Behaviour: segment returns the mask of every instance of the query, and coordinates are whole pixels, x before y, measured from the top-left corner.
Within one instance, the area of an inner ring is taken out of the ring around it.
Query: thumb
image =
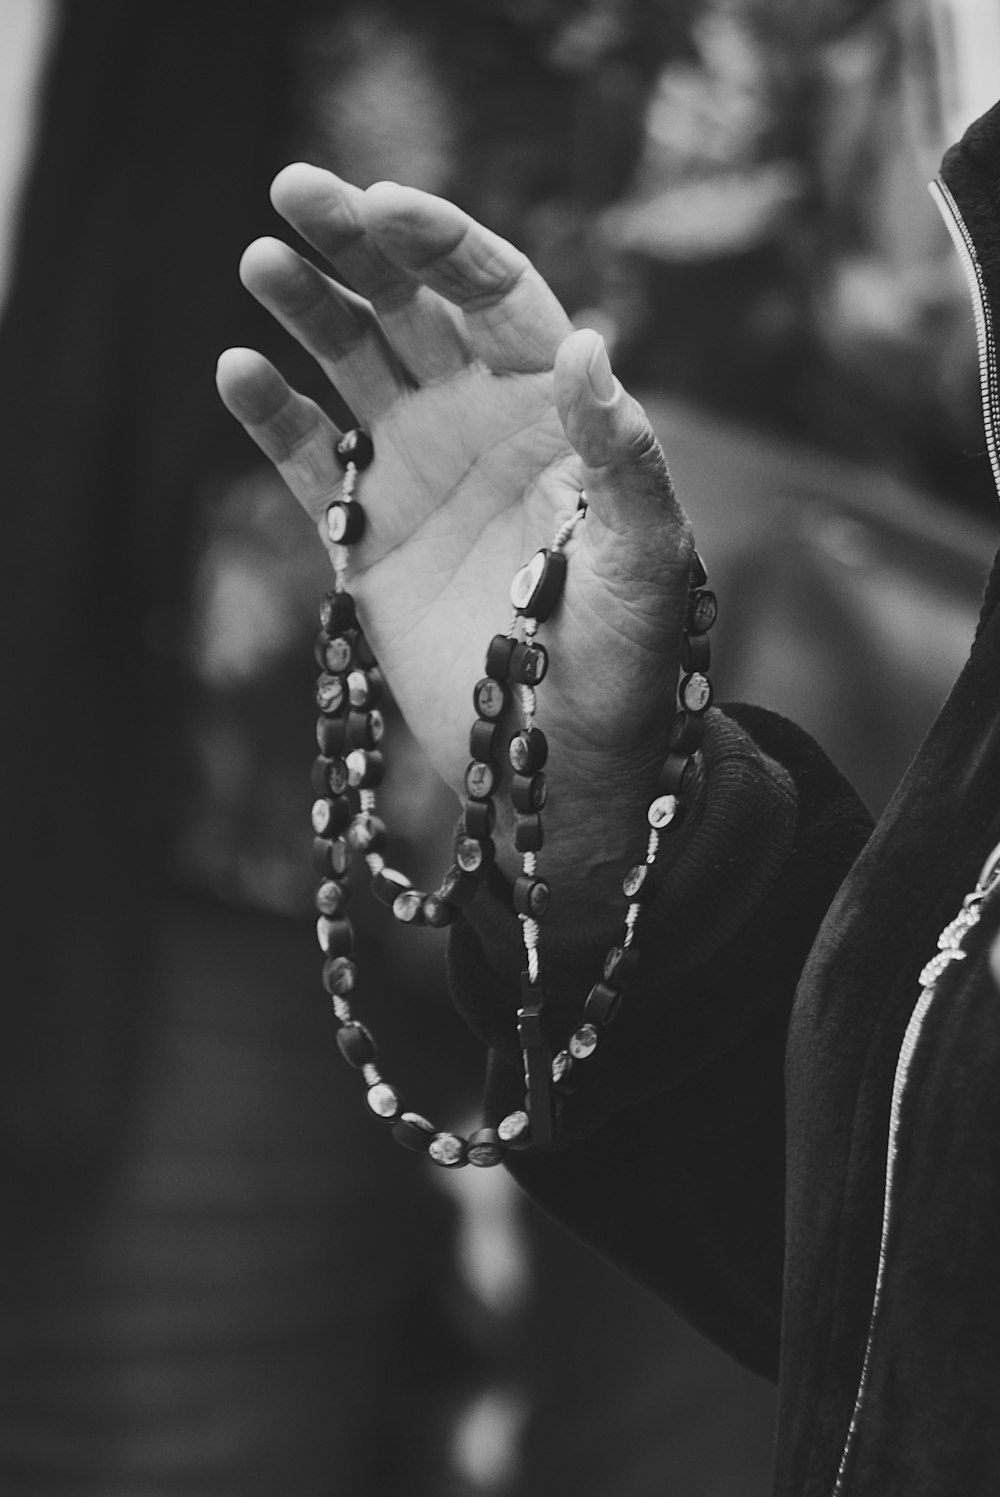
[[[566,436],[584,463],[583,481],[591,511],[618,537],[653,547],[660,563],[668,559],[673,566],[689,564],[693,550],[690,527],[676,499],[665,456],[642,406],[624,389],[612,371],[603,337],[590,329],[580,329],[565,337],[557,352],[554,371],[555,402]]]

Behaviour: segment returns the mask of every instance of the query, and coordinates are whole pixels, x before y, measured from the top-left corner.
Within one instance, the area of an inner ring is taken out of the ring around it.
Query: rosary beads
[[[645,857],[626,872],[622,887],[627,904],[622,940],[606,954],[602,974],[583,1002],[580,1021],[554,1056],[543,1031],[544,985],[539,937],[552,894],[539,869],[548,787],[545,770],[548,748],[545,732],[536,725],[537,691],[548,671],[548,653],[535,635],[559,604],[567,572],[565,546],[586,515],[586,500],[516,575],[510,589],[512,624],[487,645],[483,676],[475,685],[463,806],[451,864],[435,891],[420,891],[385,861],[389,834],[377,811],[376,790],[383,777],[383,681],[345,584],[348,550],[365,532],[365,514],[356,497],[358,477],[375,456],[371,439],[355,429],[341,436],[335,451],[344,473],[340,496],[328,507],[325,524],[334,552],[334,589],[322,600],[316,656],[321,671],[316,687],[318,753],[312,772],[317,935],[324,957],[322,979],[338,1021],[337,1044],[345,1060],[362,1074],[369,1111],[389,1125],[396,1141],[446,1168],[498,1165],[508,1149],[546,1148],[555,1141],[561,1098],[575,1090],[638,969],[636,934],[644,902],[653,890],[660,839],[680,824],[711,699],[709,634],[718,607],[697,554],[691,580],[675,713],[655,797],[649,806]],[[523,1106],[463,1138],[410,1109],[378,1068],[375,1038],[351,1008],[358,984],[354,934],[347,911],[353,889],[347,876],[355,859],[365,860],[372,894],[404,925],[446,927],[472,899],[495,854],[496,800],[507,761],[514,844],[523,861],[511,894],[522,928],[525,953],[517,1026],[525,1083]],[[503,744],[502,725],[517,702],[522,724]]]

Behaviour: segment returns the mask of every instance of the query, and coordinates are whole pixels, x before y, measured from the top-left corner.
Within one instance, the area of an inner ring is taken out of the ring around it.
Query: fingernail
[[[617,382],[611,368],[604,339],[599,337],[588,366],[588,377],[593,392],[597,399],[603,402],[607,402],[614,398],[617,390]]]

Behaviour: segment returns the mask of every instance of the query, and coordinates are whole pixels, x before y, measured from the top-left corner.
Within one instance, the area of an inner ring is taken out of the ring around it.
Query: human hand
[[[299,164],[284,169],[271,189],[275,206],[354,291],[348,291],[275,239],[258,240],[247,250],[240,269],[246,287],[317,360],[374,442],[376,456],[357,486],[368,524],[352,553],[348,584],[383,672],[416,737],[443,778],[459,791],[467,761],[473,685],[482,675],[486,645],[510,621],[510,579],[575,509],[580,487],[588,493],[588,516],[567,548],[570,561],[562,603],[538,634],[552,660],[539,694],[538,723],[549,740],[546,874],[572,876],[577,903],[604,899],[642,843],[645,807],[652,796],[671,718],[692,551],[689,527],[674,497],[663,457],[644,413],[614,378],[598,334],[573,328],[551,292],[521,253],[442,199],[386,182],[363,191],[319,169]],[[272,366],[252,350],[229,349],[219,361],[220,395],[320,527],[343,477],[333,452],[339,432],[314,403],[292,391]]]

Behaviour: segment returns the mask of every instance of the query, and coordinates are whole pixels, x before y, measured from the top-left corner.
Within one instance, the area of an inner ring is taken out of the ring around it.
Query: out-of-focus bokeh
[[[556,1489],[584,1497],[754,1497],[769,1490],[772,1392],[531,1211],[495,1171],[438,1176],[396,1149],[368,1116],[337,1052],[310,929],[311,640],[328,566],[309,525],[215,400],[213,360],[227,343],[254,343],[339,416],[317,373],[241,293],[235,266],[250,237],[283,229],[267,205],[267,181],[286,160],[304,157],[364,184],[388,176],[451,196],[530,252],[578,322],[603,330],[620,373],[649,407],[722,601],[714,675],[721,692],[783,710],[813,730],[878,811],[964,659],[995,540],[995,494],[981,434],[975,342],[961,274],[925,189],[943,147],[989,103],[1000,25],[993,0],[440,0],[416,8],[402,0],[211,0],[169,7],[8,0],[0,9],[0,450],[5,455],[3,833],[10,870],[0,1139],[9,1207],[4,1263],[0,1480],[12,1497],[285,1496],[527,1497]],[[387,929],[357,900],[371,1018],[395,1073],[441,1116],[472,1116],[482,1058],[447,1007],[437,935]],[[397,860],[418,878],[445,861],[455,808],[390,712],[388,810]]]

